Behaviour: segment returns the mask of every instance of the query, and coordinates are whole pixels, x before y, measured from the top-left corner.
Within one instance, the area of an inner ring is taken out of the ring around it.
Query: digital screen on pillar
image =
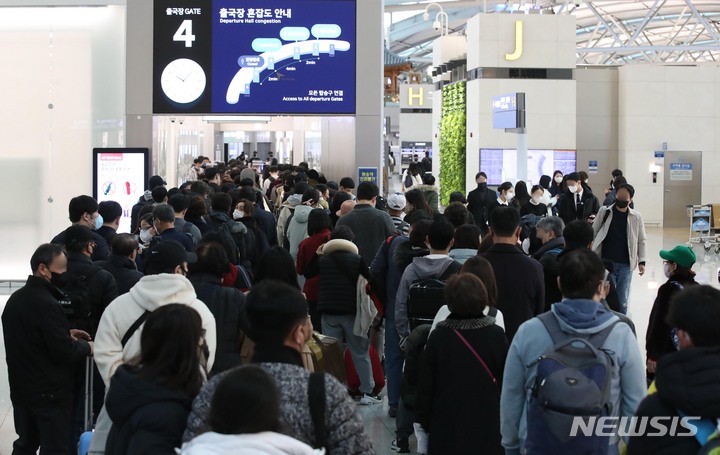
[[[93,196],[99,203],[105,201],[116,201],[122,209],[122,215],[118,232],[125,233],[132,232],[131,225],[131,209],[138,201],[140,197],[144,195],[145,187],[149,178],[148,171],[149,150],[145,148],[94,148],[93,153]]]
[[[204,113],[225,114],[355,114],[356,105],[356,0],[154,0],[154,37],[153,112],[160,114]]]
[[[526,184],[531,185],[538,184],[542,175],[552,176],[555,170],[559,170],[566,174],[576,171],[576,150],[530,149],[528,153],[527,175]],[[515,182],[519,180],[518,171],[517,149],[480,149],[479,169],[488,175],[488,185],[499,185],[506,181]]]

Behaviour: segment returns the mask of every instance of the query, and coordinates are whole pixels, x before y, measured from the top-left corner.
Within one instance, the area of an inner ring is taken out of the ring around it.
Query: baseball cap
[[[144,255],[146,261],[151,264],[153,268],[157,270],[164,269],[171,269],[186,262],[190,264],[197,262],[197,255],[194,253],[188,253],[180,243],[173,240],[163,240],[152,246]]]
[[[387,201],[387,205],[390,209],[395,210],[403,210],[406,205],[406,200],[405,196],[401,193],[395,193],[390,195],[389,194]]]
[[[151,176],[148,182],[148,189],[152,190],[154,188],[158,186],[168,185],[167,184],[162,177],[158,175]]]
[[[662,259],[673,262],[682,267],[687,268],[691,268],[696,261],[696,256],[690,247],[679,245],[670,250],[662,250],[658,253]]]
[[[75,243],[85,243],[93,241],[94,239],[93,233],[88,227],[76,224],[71,226],[66,229],[64,239],[64,243],[66,246]]]

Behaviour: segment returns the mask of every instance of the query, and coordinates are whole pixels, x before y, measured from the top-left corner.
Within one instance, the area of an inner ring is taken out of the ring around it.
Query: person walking
[[[645,273],[646,255],[646,235],[642,215],[629,207],[635,192],[634,188],[626,183],[617,189],[617,199],[613,205],[601,208],[593,224],[594,235],[593,250],[605,260],[610,261],[613,267],[611,278],[617,291],[620,305],[620,312],[627,315],[628,303],[633,270],[638,269],[641,277]]]
[[[476,224],[480,227],[482,237],[488,234],[489,212],[491,205],[497,198],[497,193],[487,188],[487,175],[483,172],[479,172],[476,177],[477,188],[469,192],[467,196],[467,209],[472,215]]]

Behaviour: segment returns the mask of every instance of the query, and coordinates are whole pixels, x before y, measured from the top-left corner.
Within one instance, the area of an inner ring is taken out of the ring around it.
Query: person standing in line
[[[32,273],[27,280],[26,285],[11,295],[2,314],[2,321],[15,430],[19,438],[13,443],[13,454],[35,454],[39,448],[42,454],[69,454],[75,443],[72,434],[73,386],[72,379],[76,367],[93,353],[93,343],[88,333],[81,330],[72,330],[58,302],[63,296],[51,282],[53,277],[66,273],[67,259],[61,245],[44,244],[36,249],[30,261]]]
[[[638,268],[640,276],[645,274],[646,248],[646,235],[642,215],[629,207],[635,192],[634,188],[630,184],[626,184],[617,189],[617,198],[613,206],[601,208],[593,224],[594,235],[593,250],[605,260],[610,261],[613,266],[611,277],[616,289],[620,303],[620,310],[623,314],[627,314],[630,289],[633,271]]]
[[[567,185],[567,189],[558,200],[558,214],[563,220],[567,224],[574,220],[585,220],[592,223],[596,216],[600,208],[600,204],[597,198],[591,192],[584,189],[580,182],[580,178],[578,173],[575,172],[567,175],[566,179]]]
[[[403,218],[404,211],[406,204],[406,197],[401,193],[395,193],[388,196],[387,203],[387,210],[393,222],[397,234],[407,237],[409,233],[409,225]]]
[[[487,175],[483,172],[479,172],[476,177],[477,188],[469,192],[467,198],[467,206],[468,210],[472,215],[476,223],[480,228],[482,237],[486,236],[488,232],[489,215],[490,207],[497,197],[497,193],[487,188]]]

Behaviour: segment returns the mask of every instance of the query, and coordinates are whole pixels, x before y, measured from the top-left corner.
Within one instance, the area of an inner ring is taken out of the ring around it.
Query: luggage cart
[[[688,244],[692,249],[696,245],[702,245],[706,253],[714,248],[716,254],[720,254],[720,235],[712,234],[712,207],[709,205],[691,205],[687,207],[690,220],[690,232]]]

